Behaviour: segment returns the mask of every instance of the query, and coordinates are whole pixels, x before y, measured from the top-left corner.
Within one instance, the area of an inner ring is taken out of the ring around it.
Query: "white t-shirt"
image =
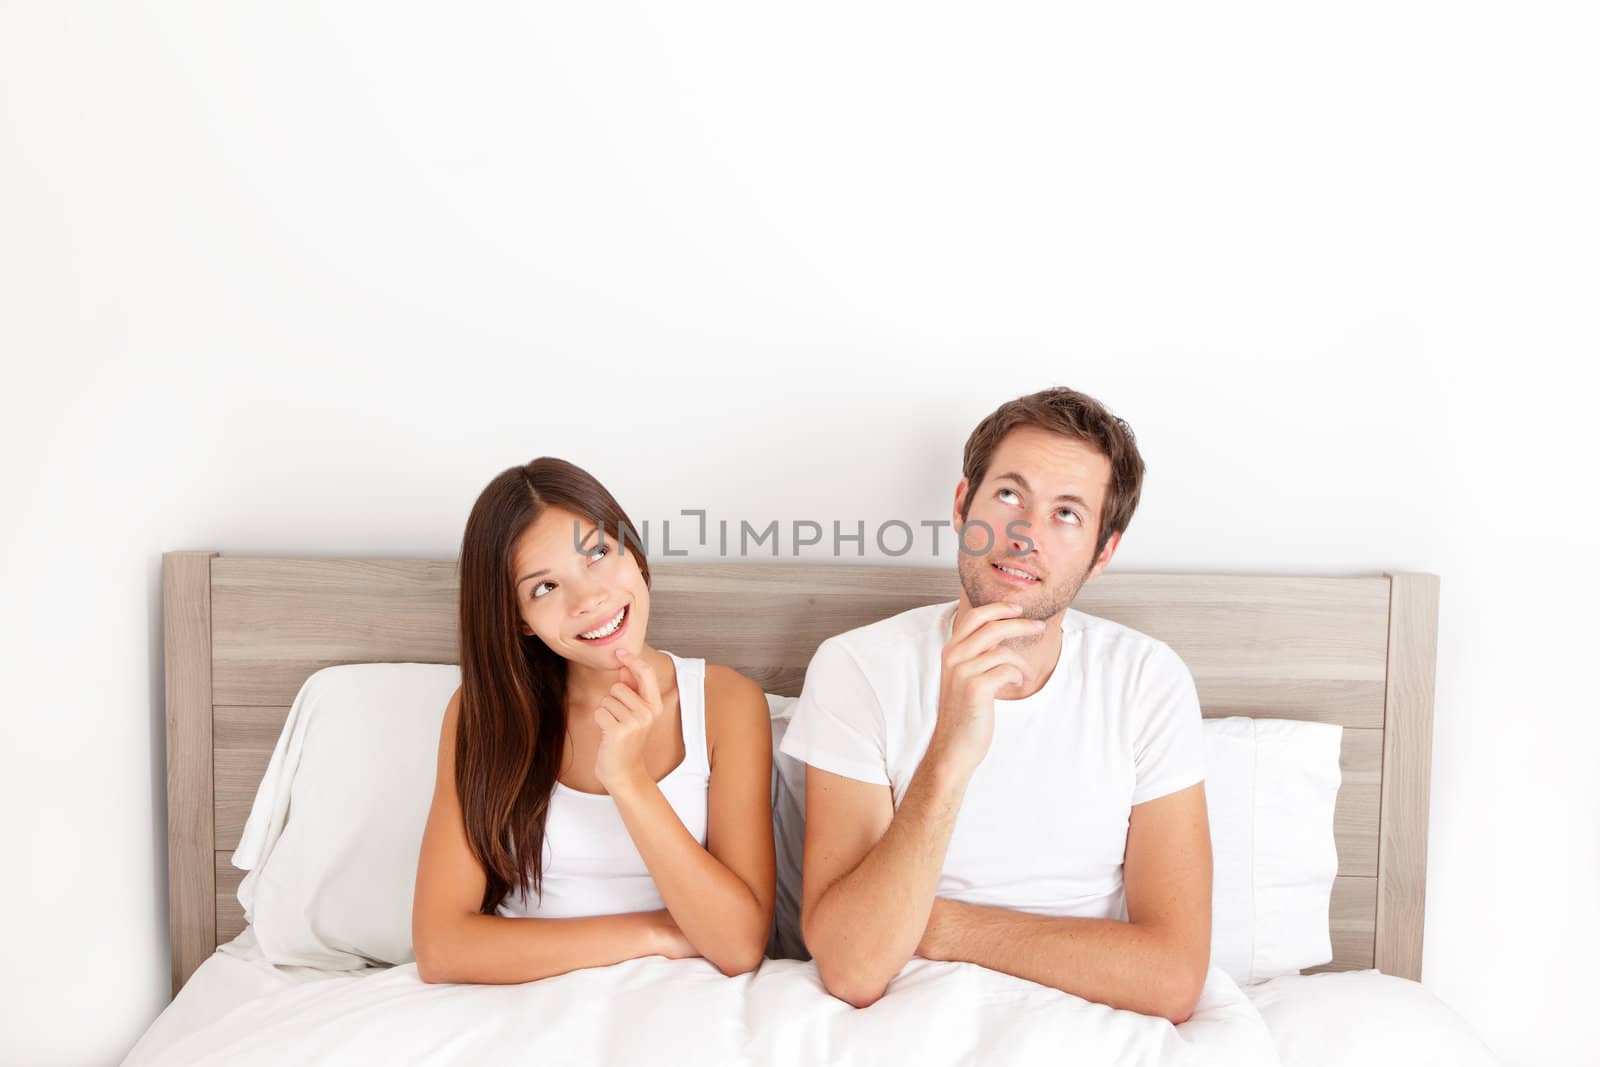
[[[968,784],[944,863],[936,895],[965,902],[1051,915],[1127,919],[1122,874],[1130,807],[1204,781],[1202,716],[1194,682],[1185,664],[1168,645],[1131,628],[1069,608],[1063,615],[1059,661],[1038,693],[1021,700],[996,700],[994,742]],[[826,639],[815,653],[779,751],[825,771],[890,787],[897,810],[936,727],[942,654],[959,601],[921,607]]]

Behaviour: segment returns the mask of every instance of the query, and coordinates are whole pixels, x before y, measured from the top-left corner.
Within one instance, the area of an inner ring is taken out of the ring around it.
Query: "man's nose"
[[[1024,555],[1030,554],[1036,550],[1036,546],[1031,537],[1032,524],[1027,520],[1015,520],[1007,525],[1005,532],[1005,539],[1013,554]]]

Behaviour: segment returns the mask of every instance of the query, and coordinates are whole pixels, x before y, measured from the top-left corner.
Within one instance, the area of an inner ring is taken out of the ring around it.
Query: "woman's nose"
[[[573,599],[574,606],[573,613],[576,617],[581,617],[603,607],[606,599],[606,591],[602,586],[592,584],[581,584],[576,591],[577,595]]]

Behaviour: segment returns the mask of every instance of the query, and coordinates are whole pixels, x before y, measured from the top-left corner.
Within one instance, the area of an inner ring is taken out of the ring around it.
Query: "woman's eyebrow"
[[[549,568],[542,568],[525,575],[518,579],[515,585],[519,586],[524,582],[530,579],[549,573]],[[579,544],[580,550],[600,528],[597,524],[596,526],[592,527]]]

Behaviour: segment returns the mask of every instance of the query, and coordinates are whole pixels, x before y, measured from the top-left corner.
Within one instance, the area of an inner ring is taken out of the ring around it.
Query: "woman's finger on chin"
[[[614,683],[609,695],[638,715],[647,717],[650,710],[644,699],[634,690],[622,682]]]
[[[642,697],[653,706],[658,705],[660,701],[660,687],[653,667],[643,658],[635,655],[630,650],[618,648],[619,657],[634,676],[637,682],[636,688]]]
[[[641,724],[642,720],[641,716],[625,702],[612,695],[608,695],[601,702],[601,707],[606,707],[623,728],[633,728]]]

